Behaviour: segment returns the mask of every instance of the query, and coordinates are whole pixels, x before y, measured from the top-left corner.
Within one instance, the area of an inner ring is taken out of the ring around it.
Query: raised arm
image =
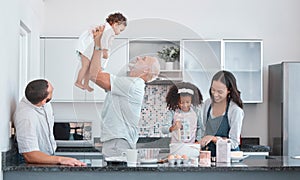
[[[99,26],[101,27],[97,27],[93,32],[95,44],[95,46],[91,62],[90,69],[90,77],[91,81],[95,82],[97,85],[106,90],[109,91],[111,90],[110,78],[110,74],[102,71],[101,64],[101,57],[102,53],[100,39],[101,39],[104,28],[104,26]]]

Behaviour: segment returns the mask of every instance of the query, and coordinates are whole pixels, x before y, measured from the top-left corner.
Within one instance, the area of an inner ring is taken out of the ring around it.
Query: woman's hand
[[[207,135],[203,137],[200,141],[201,148],[202,147],[204,147],[212,141],[212,140],[216,137],[211,135]]]

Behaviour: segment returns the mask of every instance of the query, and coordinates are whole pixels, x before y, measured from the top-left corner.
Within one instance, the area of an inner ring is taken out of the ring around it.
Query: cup
[[[210,166],[211,164],[211,151],[200,151],[200,163],[199,161],[200,166]]]
[[[132,166],[136,165],[137,161],[138,154],[138,150],[136,149],[127,149],[126,152],[121,153],[124,155],[122,156],[126,156],[126,161],[128,166]]]
[[[199,165],[198,160],[200,158],[196,157],[192,157],[190,158],[191,162],[191,166],[198,167],[198,163]]]

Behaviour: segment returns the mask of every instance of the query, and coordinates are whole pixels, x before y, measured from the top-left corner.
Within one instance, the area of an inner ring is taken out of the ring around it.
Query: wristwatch
[[[99,46],[95,45],[94,49],[97,50],[102,50]]]

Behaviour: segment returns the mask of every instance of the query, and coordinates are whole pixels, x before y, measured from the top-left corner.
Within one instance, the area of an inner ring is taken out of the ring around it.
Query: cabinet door
[[[75,79],[77,78],[77,72],[81,64],[75,52],[76,45],[77,41],[77,38],[44,38],[44,77],[49,80],[52,84],[54,88],[53,97],[53,101],[61,101],[65,102],[72,101],[83,101],[85,98],[85,92],[82,90],[74,86]]]
[[[130,40],[129,41],[129,60],[131,60],[139,56],[143,57],[144,55],[157,57],[159,61],[161,69],[159,77],[162,80],[168,80],[175,81],[182,80],[182,72],[180,62],[180,58],[178,57],[172,59],[174,60],[170,60],[167,55],[170,55],[170,52],[176,52],[175,48],[176,49],[180,49],[180,41],[178,40],[174,40],[152,39],[132,39]],[[165,52],[165,57],[159,57],[158,54],[159,50],[161,52]],[[180,52],[178,53],[173,53],[180,56]],[[170,62],[165,62],[167,58]]]
[[[127,66],[128,58],[128,39],[124,38],[116,38],[113,42],[113,43],[109,57],[107,68],[104,70],[112,74],[117,75],[126,75]],[[95,84],[91,82],[90,81],[90,86],[94,88],[94,92],[86,92],[86,101],[103,101],[105,100],[106,92]]]
[[[235,76],[237,80],[237,85],[241,92],[241,97],[244,103],[258,103],[262,102],[262,44],[262,40],[224,40],[224,69],[232,72]]]
[[[200,90],[203,96],[203,100],[209,98],[209,90],[210,84],[212,77],[215,73],[221,69],[221,41],[216,41],[194,40],[184,40],[183,43],[183,56],[182,56],[184,64],[183,79],[185,81],[190,82],[196,85]]]

